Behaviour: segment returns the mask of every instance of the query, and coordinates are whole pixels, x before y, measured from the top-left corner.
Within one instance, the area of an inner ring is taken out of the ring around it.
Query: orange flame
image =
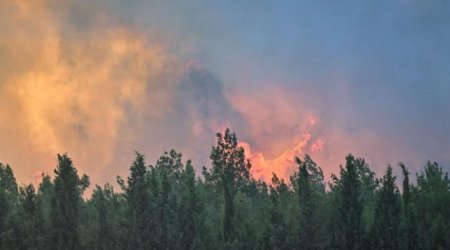
[[[283,179],[288,180],[290,176],[296,168],[294,158],[306,154],[314,154],[324,150],[325,144],[322,138],[318,138],[320,122],[317,116],[308,110],[308,108],[299,103],[296,96],[286,90],[278,88],[264,88],[249,96],[243,96],[237,93],[231,96],[232,102],[237,110],[242,114],[247,123],[249,131],[249,137],[253,139],[252,144],[244,140],[239,143],[244,149],[247,157],[253,164],[251,172],[253,177],[271,183],[272,173]]]
[[[273,157],[269,157],[262,151],[252,149],[249,143],[242,141],[238,144],[244,148],[247,158],[251,161],[252,165],[251,173],[254,178],[270,183],[273,174],[275,174],[282,179],[289,180],[290,176],[296,168],[294,160],[296,156],[300,156],[306,153],[311,153],[313,154],[324,149],[324,142],[321,140],[312,141],[312,137],[310,133],[303,133],[296,139],[296,143],[292,147],[289,145],[284,145],[280,153]]]

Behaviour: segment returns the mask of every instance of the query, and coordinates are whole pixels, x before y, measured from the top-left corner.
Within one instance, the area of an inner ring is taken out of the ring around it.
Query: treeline
[[[143,155],[137,153],[127,178],[116,178],[122,191],[116,192],[110,184],[96,185],[90,198],[84,200],[83,193],[90,184],[88,176],[79,176],[68,155],[58,155],[58,163],[53,178],[45,174],[37,189],[32,185],[18,187],[13,171],[8,165],[0,164],[0,249],[450,249],[450,182],[447,175],[437,163],[427,163],[423,171],[417,174],[413,185],[408,170],[402,163],[402,193],[397,186],[392,166],[387,166],[383,178],[378,178],[363,159],[348,155],[339,175],[333,175],[329,184],[325,183],[322,170],[308,155],[295,159],[299,169],[287,180],[282,180],[274,175],[271,184],[253,179],[250,174],[251,163],[246,160],[243,148],[238,146],[236,136],[227,129],[223,134],[217,133],[217,141],[210,154],[212,168],[203,168],[201,178],[197,176],[190,161],[183,162],[181,154],[175,151],[165,152],[154,165],[147,166]]]

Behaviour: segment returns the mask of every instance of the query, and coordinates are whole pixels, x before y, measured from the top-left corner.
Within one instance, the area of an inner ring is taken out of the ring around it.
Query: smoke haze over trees
[[[252,163],[247,159],[245,149],[239,145],[235,134],[228,129],[217,133],[216,142],[210,153],[211,167],[203,167],[202,173],[196,173],[191,161],[183,159],[182,154],[174,150],[163,153],[153,166],[148,164],[144,155],[136,152],[134,161],[130,164],[128,177],[117,177],[117,184],[95,185],[89,198],[83,194],[90,185],[89,176],[79,174],[72,159],[66,154],[57,156],[58,163],[52,177],[44,173],[38,186],[28,185],[18,186],[11,166],[0,163],[0,249],[450,249],[450,181],[447,173],[436,162],[428,162],[421,171],[413,176],[402,162],[397,166],[387,166],[383,176],[376,176],[364,159],[348,154],[339,172],[326,184],[322,170],[309,155],[295,156],[295,170],[289,179],[283,179],[273,174],[271,184],[254,178],[251,174]],[[394,176],[394,168],[401,170],[403,176]]]

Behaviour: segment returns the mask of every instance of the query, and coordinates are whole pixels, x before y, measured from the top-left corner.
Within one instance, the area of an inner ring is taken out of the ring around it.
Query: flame
[[[290,175],[297,169],[294,160],[296,156],[300,157],[306,154],[313,155],[325,150],[325,143],[321,136],[319,128],[320,124],[319,118],[299,101],[298,98],[289,91],[273,87],[275,88],[263,88],[252,95],[243,96],[236,93],[232,95],[232,102],[247,122],[245,130],[249,131],[246,137],[251,139],[240,141],[240,145],[244,148],[247,157],[252,163],[252,168],[251,172],[254,177],[270,183],[273,173],[282,179],[289,180]]]
[[[275,174],[282,179],[288,180],[297,167],[296,167],[294,159],[307,153],[314,155],[314,154],[324,150],[325,143],[320,139],[313,141],[310,133],[304,133],[297,137],[296,142],[293,146],[285,145],[280,149],[280,153],[272,157],[268,156],[262,151],[254,150],[249,143],[242,141],[239,142],[239,146],[243,147],[245,151],[247,159],[251,160],[252,166],[251,173],[254,178],[270,183],[272,179],[272,175]]]
[[[6,28],[0,32],[0,117],[6,117],[0,125],[0,159],[18,167],[14,170],[26,182],[33,178],[30,173],[37,169],[41,172],[52,172],[56,154],[67,152],[74,160],[76,167],[92,176],[93,180],[104,180],[104,176],[121,170],[107,168],[122,165],[117,162],[121,154],[131,154],[139,137],[131,124],[136,120],[144,118],[150,124],[159,120],[165,121],[164,115],[173,112],[176,107],[172,103],[174,99],[173,92],[180,75],[204,68],[201,63],[193,59],[187,60],[182,54],[173,59],[173,49],[164,41],[157,40],[152,34],[142,33],[128,26],[104,6],[88,5],[75,1],[60,1],[50,4],[44,0],[29,1],[1,1],[0,6],[0,22]],[[205,135],[205,128],[215,128],[223,133],[226,127],[232,127],[232,122],[239,120],[236,129],[246,134],[240,144],[246,149],[247,156],[253,163],[252,175],[269,182],[273,172],[286,180],[295,168],[294,157],[307,153],[317,153],[325,150],[325,143],[316,130],[321,120],[292,92],[274,84],[247,96],[242,94],[246,87],[236,89],[241,93],[229,93],[228,97],[232,110],[239,114],[238,118],[221,117],[210,121],[200,118],[192,120],[192,133],[197,141]],[[234,116],[218,112],[213,112],[212,116]],[[149,128],[144,132],[161,133]],[[229,119],[222,127],[215,125]],[[137,118],[133,117],[134,113],[145,114]],[[70,16],[72,12],[83,15]],[[174,126],[165,123],[164,127]],[[168,118],[166,122],[174,122]]]
[[[245,151],[247,158],[251,161],[252,165],[251,172],[252,176],[258,179],[263,180],[268,183],[271,183],[272,174],[276,174],[280,178],[288,180],[295,168],[294,163],[295,165],[294,158],[297,156],[304,154],[306,152],[306,148],[311,139],[311,135],[309,133],[305,133],[300,135],[297,139],[295,144],[291,147],[287,146],[283,147],[281,153],[273,157],[269,157],[264,154],[264,152],[260,151],[253,150],[249,143],[244,142],[240,142],[239,145],[243,147]]]

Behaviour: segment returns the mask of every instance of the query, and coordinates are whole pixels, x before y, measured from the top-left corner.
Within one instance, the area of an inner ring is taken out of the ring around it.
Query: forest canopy
[[[211,168],[203,167],[201,173],[197,173],[190,160],[184,160],[181,153],[173,150],[163,153],[153,165],[148,165],[144,155],[136,152],[134,161],[130,164],[128,177],[117,177],[117,184],[95,185],[91,196],[87,198],[82,195],[90,185],[89,176],[79,175],[70,157],[66,154],[58,155],[58,164],[52,177],[46,173],[37,187],[32,185],[18,186],[11,166],[0,163],[0,249],[450,249],[450,181],[446,172],[435,162],[428,162],[413,179],[407,167],[401,163],[397,166],[387,166],[383,176],[377,176],[363,158],[347,155],[339,173],[331,176],[331,182],[325,182],[322,168],[308,155],[295,157],[297,169],[287,181],[274,174],[271,184],[251,177],[251,162],[246,158],[244,149],[239,146],[236,134],[227,129],[222,133],[217,133],[217,140],[210,153]],[[402,175],[398,183],[393,168],[401,168]]]

